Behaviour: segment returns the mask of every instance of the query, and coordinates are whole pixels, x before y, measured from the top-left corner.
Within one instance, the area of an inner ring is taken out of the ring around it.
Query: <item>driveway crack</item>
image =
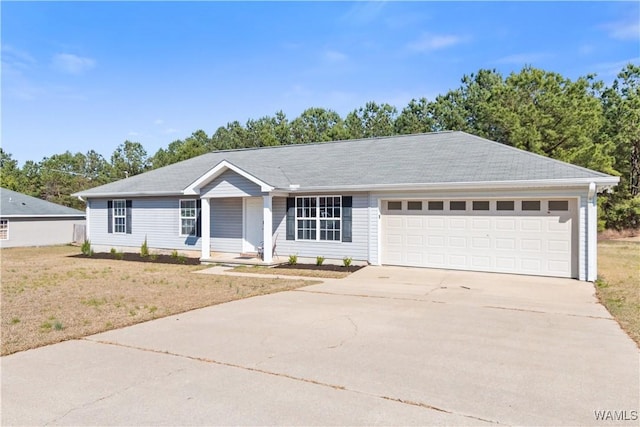
[[[430,405],[426,403],[413,401],[389,396],[380,395],[368,392],[348,388],[342,385],[333,384],[283,373],[268,371],[260,368],[244,366],[228,362],[224,362],[202,357],[185,355],[168,351],[163,351],[151,349],[109,341],[81,338],[84,340],[102,344],[159,354],[174,357],[187,359],[195,361],[244,370],[248,371],[292,380],[343,391],[351,392],[376,398],[436,411],[484,422],[494,424],[501,424],[500,422],[462,413],[456,412]],[[73,411],[118,394],[134,386],[130,386],[125,389],[70,410],[62,416],[49,423],[62,419],[69,413]],[[354,326],[357,333],[357,326],[353,320],[347,316]],[[170,375],[180,370],[169,372]]]

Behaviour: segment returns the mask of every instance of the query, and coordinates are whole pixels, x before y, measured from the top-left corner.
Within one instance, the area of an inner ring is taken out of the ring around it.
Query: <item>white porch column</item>
[[[201,259],[208,259],[211,257],[210,244],[210,234],[211,229],[210,216],[210,198],[202,198],[201,203]]]
[[[263,196],[263,261],[266,263],[271,263],[273,259],[272,246],[273,245],[272,238],[272,195],[271,194]]]

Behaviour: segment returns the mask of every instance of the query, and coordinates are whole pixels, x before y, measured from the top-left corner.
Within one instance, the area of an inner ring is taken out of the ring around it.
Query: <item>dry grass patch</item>
[[[233,269],[234,272],[264,274],[268,274],[282,276],[299,276],[321,278],[343,278],[349,275],[351,272],[343,271],[315,270],[307,269],[297,269],[293,268],[281,269],[277,269],[269,267],[259,266],[238,266]]]
[[[640,243],[619,241],[599,241],[598,246],[598,264],[599,278],[596,284],[597,295],[602,303],[616,319],[633,340],[640,346]]]
[[[1,354],[5,355],[35,347],[80,337],[161,317],[242,298],[297,288],[313,282],[306,281],[191,274],[203,266],[172,265],[110,260],[72,258],[79,252],[79,248],[64,246],[41,248],[15,248],[2,250],[1,283]]]

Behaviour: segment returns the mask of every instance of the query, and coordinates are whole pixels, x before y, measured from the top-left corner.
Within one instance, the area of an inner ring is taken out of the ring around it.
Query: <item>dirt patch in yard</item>
[[[1,254],[1,342],[0,351],[2,355],[92,334],[194,309],[252,296],[293,289],[316,282],[310,281],[191,274],[207,266],[195,265],[176,265],[148,262],[125,262],[121,260],[80,257],[75,257],[80,248],[68,246],[59,247],[2,249]]]

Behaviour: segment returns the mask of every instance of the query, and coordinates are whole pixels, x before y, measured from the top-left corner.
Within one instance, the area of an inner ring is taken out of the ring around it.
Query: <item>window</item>
[[[450,210],[453,211],[462,211],[466,210],[466,201],[450,201]]]
[[[508,201],[500,200],[498,201],[497,202],[497,210],[500,211],[514,211],[515,207],[515,202],[513,201]]]
[[[182,236],[195,235],[197,226],[197,200],[180,200],[180,235]]]
[[[551,200],[547,203],[549,203],[549,210],[552,211],[568,211],[568,201],[566,200]]]
[[[539,211],[540,209],[540,201],[522,201],[522,211]]]
[[[408,204],[408,210],[416,210],[421,211],[422,209],[422,202],[420,201],[409,201]]]
[[[472,204],[472,209],[475,211],[488,211],[490,208],[490,202],[488,201],[473,201]]]
[[[341,238],[341,196],[320,196],[316,197],[296,197],[296,234],[298,240],[304,240],[339,241]]]
[[[113,200],[113,227],[114,233],[126,233],[126,204],[125,200]]]
[[[444,208],[444,202],[442,201],[429,201],[428,204],[428,210],[443,210]]]
[[[8,220],[4,219],[0,221],[0,240],[8,240],[9,229],[9,225]]]
[[[400,201],[388,201],[387,204],[387,209],[390,210],[402,210],[402,202]]]

